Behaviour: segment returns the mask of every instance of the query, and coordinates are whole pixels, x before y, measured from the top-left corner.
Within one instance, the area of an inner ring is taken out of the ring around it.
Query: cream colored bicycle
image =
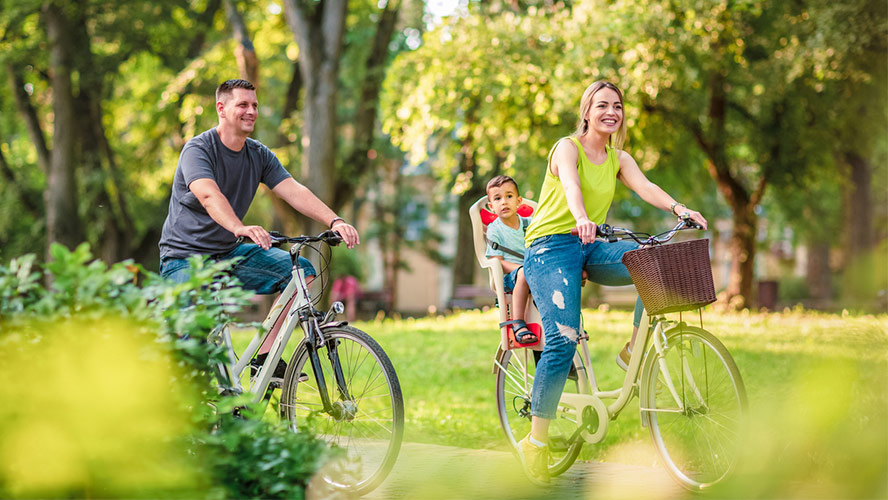
[[[624,259],[645,306],[636,343],[621,388],[606,391],[598,387],[592,366],[585,332],[580,338],[570,374],[559,404],[557,417],[550,424],[550,476],[564,473],[577,458],[584,444],[594,444],[604,439],[610,425],[637,394],[642,425],[648,428],[655,447],[669,473],[683,486],[691,490],[704,490],[728,476],[737,463],[747,402],[746,391],[740,374],[730,353],[714,335],[703,328],[667,318],[666,313],[695,309],[715,300],[706,239],[660,246],[681,230],[698,228],[687,218],[669,231],[653,236],[603,225],[598,234],[611,242],[629,237],[645,247],[627,254]],[[534,352],[528,349],[506,350],[499,348],[495,360],[497,410],[502,429],[516,454],[518,443],[530,430],[531,393],[536,363]]]

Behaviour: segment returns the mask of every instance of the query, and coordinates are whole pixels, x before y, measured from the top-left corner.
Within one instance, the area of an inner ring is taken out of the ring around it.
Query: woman
[[[540,483],[548,482],[548,426],[555,413],[568,374],[580,331],[580,289],[582,271],[587,271],[589,280],[606,285],[625,285],[633,283],[621,259],[624,253],[638,247],[627,240],[612,244],[595,240],[597,225],[603,223],[612,201],[617,179],[651,205],[678,215],[685,213],[705,228],[708,224],[701,213],[688,209],[646,178],[631,155],[620,149],[627,135],[623,112],[622,93],[614,84],[599,80],[589,86],[582,95],[577,131],[571,136],[558,141],[550,154],[539,205],[526,235],[525,274],[541,316],[545,335],[545,346],[536,370],[531,403],[532,431],[520,443],[519,448],[525,470],[532,481]],[[618,358],[627,359],[636,335],[641,312],[641,300],[636,303],[635,327],[631,341]],[[570,235],[575,227],[578,235]]]

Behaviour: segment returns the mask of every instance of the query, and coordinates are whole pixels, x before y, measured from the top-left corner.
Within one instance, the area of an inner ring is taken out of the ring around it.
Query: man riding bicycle
[[[349,249],[360,243],[357,230],[341,218],[307,188],[293,179],[270,149],[258,141],[250,138],[258,115],[258,103],[255,87],[245,80],[235,79],[223,82],[216,90],[216,109],[219,121],[218,126],[204,132],[188,141],[181,152],[175,173],[168,213],[159,243],[161,275],[178,283],[187,281],[191,275],[187,258],[193,254],[204,255],[214,260],[241,258],[230,270],[246,288],[264,295],[282,291],[290,281],[292,262],[287,251],[271,247],[271,236],[262,226],[245,225],[242,221],[252,202],[259,184],[263,183],[297,211],[338,231]],[[256,362],[261,363],[276,335],[274,331],[260,348]],[[299,265],[308,277],[316,274],[309,260],[299,257]],[[278,366],[274,377],[282,377],[284,366]],[[240,236],[253,241],[239,243]]]

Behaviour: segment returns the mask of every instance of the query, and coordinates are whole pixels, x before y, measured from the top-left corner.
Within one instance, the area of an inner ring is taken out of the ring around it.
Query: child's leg
[[[513,292],[512,302],[513,310],[513,319],[520,319],[524,321],[529,301],[530,290],[524,275],[524,270],[522,266],[518,271]]]

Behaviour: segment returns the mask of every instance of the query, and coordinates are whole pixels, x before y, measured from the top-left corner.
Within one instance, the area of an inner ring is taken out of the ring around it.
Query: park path
[[[578,461],[563,475],[554,479],[548,488],[536,487],[526,479],[516,458],[508,452],[470,449],[415,443],[404,443],[397,462],[391,474],[380,487],[362,498],[366,500],[504,499],[515,500],[550,499],[564,500],[585,499],[674,499],[686,497],[687,493],[670,478],[665,470],[658,468],[612,463]]]

